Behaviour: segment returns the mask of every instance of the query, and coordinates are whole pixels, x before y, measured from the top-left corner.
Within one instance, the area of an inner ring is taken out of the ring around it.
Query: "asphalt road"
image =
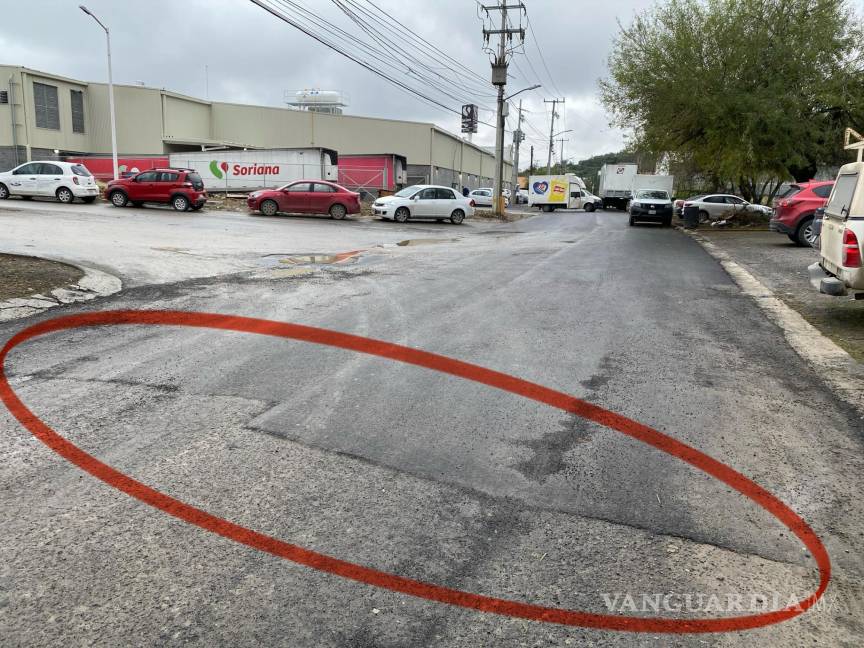
[[[824,541],[834,568],[828,592],[817,607],[792,620],[753,630],[704,634],[638,633],[574,627],[467,609],[360,583],[262,552],[171,517],[82,472],[39,442],[4,410],[0,412],[0,512],[0,632],[4,645],[401,646],[858,646],[864,631],[864,505],[861,500],[862,419],[833,395],[787,345],[779,331],[694,241],[674,230],[648,226],[629,228],[623,213],[554,213],[507,225],[434,226],[285,219],[264,224],[233,214],[197,215],[182,223],[173,213],[133,228],[113,227],[115,253],[96,233],[109,215],[80,211],[79,227],[93,234],[100,265],[134,280],[114,297],[0,326],[0,340],[36,321],[72,313],[114,309],[206,311],[312,325],[431,351],[523,378],[608,408],[683,441],[742,472],[796,510]],[[341,560],[449,588],[550,607],[646,617],[720,618],[780,608],[813,592],[819,578],[811,555],[774,517],[730,488],[679,460],[610,429],[522,397],[426,369],[316,344],[231,332],[139,325],[81,329],[51,334],[15,348],[7,361],[10,384],[34,413],[83,450],[153,488],[236,524]],[[123,262],[123,249],[141,250],[144,227],[202,255],[208,253],[207,235],[221,229],[218,264],[169,282],[163,269]],[[42,235],[59,218],[54,210],[32,209],[3,246],[63,249],[63,243]],[[381,243],[340,265],[305,265],[273,253],[336,252]],[[264,250],[232,243],[253,227],[280,240]],[[663,595],[677,610],[650,608]],[[421,239],[417,245],[391,246],[397,238]]]

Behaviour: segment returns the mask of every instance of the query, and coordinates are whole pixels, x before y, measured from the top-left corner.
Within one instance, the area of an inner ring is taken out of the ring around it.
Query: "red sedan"
[[[280,213],[309,214],[328,214],[333,218],[339,220],[350,214],[360,213],[360,195],[334,183],[318,180],[309,181],[301,180],[286,185],[280,188],[261,190],[249,194],[247,201],[249,209],[270,216]]]

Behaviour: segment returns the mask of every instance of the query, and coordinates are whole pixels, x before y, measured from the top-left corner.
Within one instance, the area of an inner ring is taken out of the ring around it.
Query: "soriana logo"
[[[229,167],[228,163],[223,161],[221,162],[214,160],[210,162],[209,167],[211,172],[216,178],[221,179],[226,175],[227,175]]]
[[[238,176],[255,176],[278,175],[280,172],[280,165],[252,163],[253,164],[234,164],[231,166],[228,162],[214,160],[209,163],[209,168],[211,172],[216,178],[221,179],[229,175]]]

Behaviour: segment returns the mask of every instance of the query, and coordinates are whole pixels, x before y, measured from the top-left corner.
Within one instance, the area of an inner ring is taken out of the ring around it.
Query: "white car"
[[[79,198],[86,203],[92,203],[99,195],[99,189],[92,175],[84,165],[65,162],[53,161],[35,161],[20,165],[9,171],[0,173],[0,200],[16,195],[28,199],[35,197],[54,197],[62,203],[70,203]]]
[[[472,191],[468,194],[468,198],[474,201],[477,206],[489,207],[493,206],[493,188],[480,188]],[[505,206],[509,206],[509,190],[502,190],[502,195],[505,199]]]
[[[379,198],[373,203],[373,214],[385,219],[403,223],[411,219],[433,219],[440,222],[448,219],[455,224],[461,224],[465,218],[474,216],[474,203],[469,197],[464,197],[449,187],[429,185],[412,185],[401,190],[393,195]]]
[[[732,217],[735,212],[742,211],[751,211],[760,212],[764,215],[770,216],[773,210],[767,206],[750,203],[738,196],[726,194],[708,194],[689,199],[684,202],[682,207],[696,206],[699,210],[699,218],[701,222]]]

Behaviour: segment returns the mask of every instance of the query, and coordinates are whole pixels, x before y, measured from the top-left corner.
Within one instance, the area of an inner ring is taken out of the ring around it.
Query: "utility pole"
[[[555,120],[558,115],[556,111],[556,107],[558,103],[564,103],[564,99],[555,99],[551,100],[544,100],[544,103],[552,103],[552,110],[550,128],[550,135],[547,165],[547,175],[551,175],[551,171],[552,157],[554,149],[554,128]]]
[[[566,170],[564,166],[565,162],[564,151],[564,142],[570,140],[562,138],[559,141],[561,146],[560,148],[561,154],[560,152],[561,168],[562,166],[561,174],[566,173]]]
[[[534,147],[535,146],[531,145],[530,150],[530,159],[529,176],[532,172],[533,174],[534,166]]]
[[[522,110],[522,100],[520,99],[518,111],[517,124],[513,134],[514,147],[514,151],[512,163],[513,167],[512,171],[511,194],[511,201],[515,201],[517,196],[518,182],[518,176],[519,154],[520,143],[525,139],[524,134],[521,129],[523,119]]]
[[[507,28],[507,13],[510,8],[525,11],[525,6],[520,2],[516,4],[507,4],[507,0],[503,0],[501,5],[480,5],[489,17],[491,11],[499,11],[501,15],[500,29],[483,29],[484,40],[487,45],[487,51],[494,55],[492,63],[492,84],[497,86],[496,137],[496,154],[493,195],[495,215],[503,216],[503,201],[502,197],[505,118],[505,87],[507,82],[508,54],[512,51],[508,49],[508,40],[512,43],[513,35],[517,34],[524,42],[525,30],[521,28]],[[489,40],[492,35],[499,35],[497,52],[488,47]]]

